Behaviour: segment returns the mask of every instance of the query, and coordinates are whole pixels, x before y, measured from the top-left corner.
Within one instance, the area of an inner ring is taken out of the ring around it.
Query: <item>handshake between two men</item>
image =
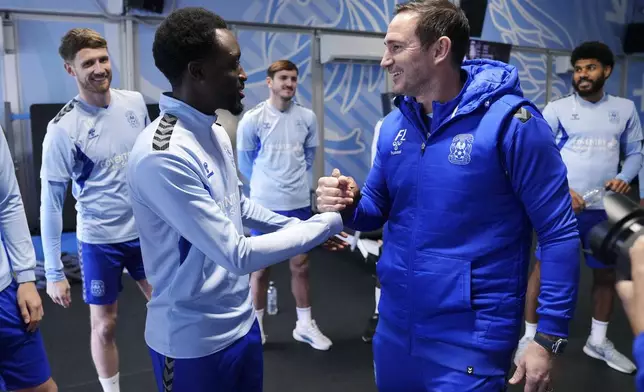
[[[318,182],[318,187],[316,190],[316,201],[318,212],[338,212],[342,213],[347,211],[347,207],[352,207],[356,205],[358,198],[357,196],[359,191],[356,183],[353,178],[340,175],[339,169],[334,169],[332,173],[331,177],[321,177]],[[342,250],[349,245],[338,237],[334,236],[323,244],[324,249],[333,251]],[[338,235],[343,238],[347,237],[346,232],[342,232]]]
[[[337,168],[332,171],[331,177],[321,177],[318,182],[318,187],[316,191],[317,201],[317,209],[321,212],[338,212],[345,213],[355,207],[359,198],[359,189],[353,177],[342,176],[340,172]]]

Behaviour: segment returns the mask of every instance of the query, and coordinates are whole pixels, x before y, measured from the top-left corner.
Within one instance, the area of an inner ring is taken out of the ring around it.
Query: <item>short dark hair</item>
[[[398,4],[395,9],[394,16],[404,12],[412,12],[417,14],[419,18],[416,33],[420,40],[422,48],[426,49],[443,35],[449,37],[452,43],[451,51],[453,64],[459,68],[469,48],[470,32],[469,22],[463,10],[453,4],[448,0],[413,0],[406,3]]]
[[[292,62],[288,60],[278,60],[271,64],[267,70],[267,76],[272,79],[277,72],[284,71],[295,71],[299,74],[298,66]]]
[[[107,42],[97,31],[87,28],[75,28],[68,31],[61,39],[61,43],[59,47],[59,54],[64,61],[69,63],[73,61],[77,53],[83,49],[92,49],[107,48]]]
[[[581,59],[594,59],[600,62],[604,67],[609,66],[612,68],[614,67],[614,55],[610,48],[604,43],[597,41],[589,41],[583,43],[574,49],[570,59],[572,67],[574,67],[576,62]]]
[[[228,28],[226,22],[216,14],[201,7],[186,7],[172,12],[160,25],[156,31],[153,46],[153,55],[156,66],[165,76],[173,86],[177,85],[189,62],[204,58],[218,45],[215,35],[215,30]]]

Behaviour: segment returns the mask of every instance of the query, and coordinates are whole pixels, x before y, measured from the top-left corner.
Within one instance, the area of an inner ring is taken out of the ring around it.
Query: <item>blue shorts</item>
[[[282,211],[272,211],[278,214],[287,217],[292,217],[297,218],[301,220],[307,220],[312,217],[312,212],[310,207],[304,207],[299,209]],[[264,233],[254,229],[250,229],[251,236],[258,236],[264,234]]]
[[[373,341],[374,371],[378,392],[421,391],[461,392],[466,391],[489,392],[501,392],[507,390],[507,381],[505,376],[491,376],[475,375],[445,367],[424,358],[412,357],[407,349],[383,337],[381,333],[375,333]]]
[[[122,281],[123,271],[126,267],[128,272],[136,282],[145,279],[145,275],[139,239],[115,244],[89,244],[78,241],[78,254],[81,267],[84,300],[87,304],[102,305],[113,304],[122,290]]]
[[[0,292],[0,391],[11,391],[37,387],[47,381],[51,376],[50,367],[39,329],[33,333],[27,332],[17,304],[17,292],[18,284],[14,281],[7,288]]]
[[[255,321],[249,333],[244,336],[225,349],[205,357],[192,359],[175,359],[169,358],[150,349],[150,353],[157,386],[159,392],[209,392],[213,391],[222,392],[261,392],[263,387],[263,349],[261,341],[259,323]]]
[[[576,215],[578,223],[578,228],[585,260],[588,267],[595,269],[614,268],[614,266],[608,265],[591,256],[589,234],[592,228],[598,224],[608,219],[605,210],[586,210]],[[540,247],[538,244],[535,251],[535,256],[539,261],[541,258],[541,252]]]

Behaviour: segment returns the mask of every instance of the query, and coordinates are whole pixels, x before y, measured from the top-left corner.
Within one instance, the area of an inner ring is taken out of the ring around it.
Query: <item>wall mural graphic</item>
[[[583,41],[593,39],[604,40],[616,53],[621,54],[621,37],[632,10],[632,0],[489,0],[482,39],[517,45],[544,47],[569,50]],[[378,65],[326,64],[324,68],[325,142],[325,173],[337,167],[363,181],[368,171],[370,146],[373,138],[373,127],[381,115],[380,95],[385,89],[385,75]],[[65,75],[60,62],[56,50],[60,36],[69,28],[82,25],[95,28],[109,37],[114,66],[114,87],[120,87],[118,25],[113,23],[80,23],[76,21],[40,21],[32,19],[18,20],[19,64],[21,79],[21,103],[26,110],[32,103],[65,102],[75,94],[74,81]],[[215,11],[230,21],[245,21],[365,31],[385,32],[397,0],[237,0],[233,2],[218,2]],[[311,108],[311,35],[291,32],[275,32],[252,30],[238,30],[238,36],[243,51],[242,62],[249,76],[245,104],[248,109],[266,98],[265,70],[272,61],[282,58],[292,59],[301,69],[301,84],[296,98],[302,104]],[[570,93],[570,73],[553,74],[551,96],[546,98],[546,56],[514,50],[509,62],[518,68],[524,93],[542,108],[549,99]],[[149,102],[156,102],[160,94],[169,88],[168,83],[155,67],[151,52],[155,25],[137,24],[136,31],[138,61],[137,78],[138,87]],[[644,61],[631,61],[627,71],[619,63],[607,85],[608,92],[620,94],[620,80],[625,72],[628,80],[627,97],[635,100],[644,118]],[[32,10],[52,10],[51,2],[44,0],[25,0],[20,7]],[[100,14],[99,3],[110,10],[110,0],[99,0],[78,11]],[[197,6],[214,7],[204,0],[175,0],[175,7]],[[56,9],[64,12],[76,10],[72,0],[61,0]],[[0,7],[16,8],[15,3],[8,0],[0,0]],[[230,131],[234,137],[234,125]]]

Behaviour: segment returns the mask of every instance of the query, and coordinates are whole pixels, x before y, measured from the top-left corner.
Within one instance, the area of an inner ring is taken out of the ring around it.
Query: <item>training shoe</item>
[[[591,344],[589,337],[583,349],[584,353],[593,358],[605,361],[608,366],[618,371],[628,374],[632,373],[636,370],[636,366],[625,356],[615,349],[613,343],[606,338],[603,343],[596,345]]]
[[[310,344],[314,348],[318,350],[327,350],[331,347],[332,343],[326,336],[324,336],[317,326],[316,322],[313,319],[310,324],[306,325],[297,320],[296,327],[293,331],[293,338],[298,341]]]
[[[523,336],[520,340],[517,347],[514,358],[514,362],[517,367],[518,365],[519,360],[523,355],[525,351],[525,350],[529,343],[533,342],[533,338],[528,336]]]
[[[375,313],[372,316],[369,320],[366,328],[364,332],[363,331],[362,339],[364,342],[369,343],[373,340],[373,336],[375,335],[376,329],[378,322],[379,318],[379,314]]]

